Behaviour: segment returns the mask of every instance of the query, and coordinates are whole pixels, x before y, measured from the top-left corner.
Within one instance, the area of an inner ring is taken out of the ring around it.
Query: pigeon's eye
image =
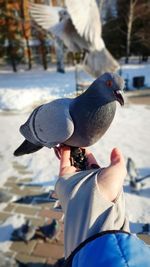
[[[112,80],[107,80],[106,83],[107,87],[112,87],[113,83]]]

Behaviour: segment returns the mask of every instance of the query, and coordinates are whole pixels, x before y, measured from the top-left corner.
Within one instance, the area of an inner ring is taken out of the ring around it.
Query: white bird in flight
[[[49,6],[40,4],[36,4],[30,3],[30,13],[33,20],[40,26],[48,32],[61,39],[67,47],[69,51],[74,52],[79,52],[83,51],[86,52],[85,55],[83,64],[86,71],[87,71],[92,75],[96,77],[106,72],[114,72],[119,69],[119,64],[113,57],[107,49],[101,35],[102,33],[102,27],[101,22],[100,15],[97,4],[95,0],[65,0],[66,8],[55,6]]]

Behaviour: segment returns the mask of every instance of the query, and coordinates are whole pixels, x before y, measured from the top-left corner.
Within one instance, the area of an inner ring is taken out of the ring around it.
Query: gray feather
[[[58,99],[46,104],[41,106],[36,114],[33,113],[33,116],[31,116],[29,121],[23,125],[21,126],[20,131],[28,140],[28,141],[33,142],[33,139],[37,141],[37,142],[46,146],[50,148],[60,143],[62,143],[71,136],[74,130],[74,125],[71,117],[69,111],[69,106],[71,102],[71,99],[63,98],[65,99]],[[30,138],[26,133],[26,129],[27,123],[30,130]]]

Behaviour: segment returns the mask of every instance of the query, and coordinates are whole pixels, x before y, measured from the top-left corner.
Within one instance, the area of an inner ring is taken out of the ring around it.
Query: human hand
[[[97,183],[99,190],[100,188],[101,193],[103,193],[104,197],[110,201],[114,201],[117,197],[122,188],[124,180],[126,176],[126,167],[124,158],[120,150],[116,148],[114,148],[111,153],[110,160],[111,162],[109,166],[105,168],[102,168],[98,175],[97,179]],[[80,170],[73,166],[71,166],[70,155],[70,147],[66,146],[63,146],[59,148],[60,166],[59,176],[62,176],[68,174],[72,174]],[[86,149],[86,154],[88,162],[88,169],[92,169],[93,164],[98,166],[98,164],[95,158],[91,152],[87,150]]]
[[[82,171],[79,168],[71,165],[71,148],[68,146],[60,146],[60,147],[55,149],[55,152],[57,156],[60,160],[60,167],[59,176],[62,176],[67,174],[71,174],[78,171]],[[90,169],[99,168],[99,166],[96,160],[93,155],[90,151],[86,149],[85,151],[85,155],[87,159],[87,169]]]

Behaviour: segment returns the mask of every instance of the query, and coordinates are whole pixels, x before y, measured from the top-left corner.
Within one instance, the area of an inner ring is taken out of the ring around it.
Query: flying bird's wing
[[[61,39],[69,50],[69,51],[76,52],[80,51],[84,49],[89,50],[89,45],[87,41],[79,35],[70,18],[66,18],[58,23],[53,27],[51,29],[51,33],[53,33],[53,34]]]
[[[101,25],[100,16],[97,4],[95,0],[71,0],[67,0],[65,1],[68,12],[75,27],[80,36],[84,37],[86,41],[90,43],[92,48],[95,50],[101,50],[104,46],[104,44],[101,38],[100,39],[101,33]]]
[[[92,75],[96,77],[106,72],[113,72],[119,69],[119,64],[113,57],[106,48],[103,40],[101,37],[101,23],[100,16],[96,0],[65,0],[67,10],[60,7],[52,7],[45,5],[34,4],[30,4],[30,11],[31,15],[36,22],[43,28],[61,39],[69,50],[73,52],[78,52],[83,50],[88,52],[85,58],[84,63],[84,68]],[[60,22],[60,17],[59,13],[64,13],[65,14]]]
[[[92,76],[97,77],[101,75],[106,72],[114,72],[118,70],[119,70],[120,67],[119,64],[106,48],[105,48],[101,51],[91,51],[91,53],[87,54],[84,59],[83,66],[84,70],[92,75]]]
[[[40,26],[44,29],[48,31],[49,30],[55,25],[58,23],[59,23],[60,19],[59,12],[64,8],[60,7],[53,7],[46,5],[38,4],[34,4],[30,2],[29,7],[30,14],[34,21]]]
[[[55,36],[60,38],[64,43],[69,50],[73,52],[81,51],[83,49],[87,49],[88,51],[89,46],[87,41],[78,33],[71,19],[67,13],[66,9],[64,9],[61,7],[53,7],[45,5],[40,4],[36,4],[30,3],[30,6],[29,4],[31,18],[40,26],[47,31],[51,33]],[[63,13],[62,12],[66,13],[66,15],[60,22],[60,17],[59,13]]]

